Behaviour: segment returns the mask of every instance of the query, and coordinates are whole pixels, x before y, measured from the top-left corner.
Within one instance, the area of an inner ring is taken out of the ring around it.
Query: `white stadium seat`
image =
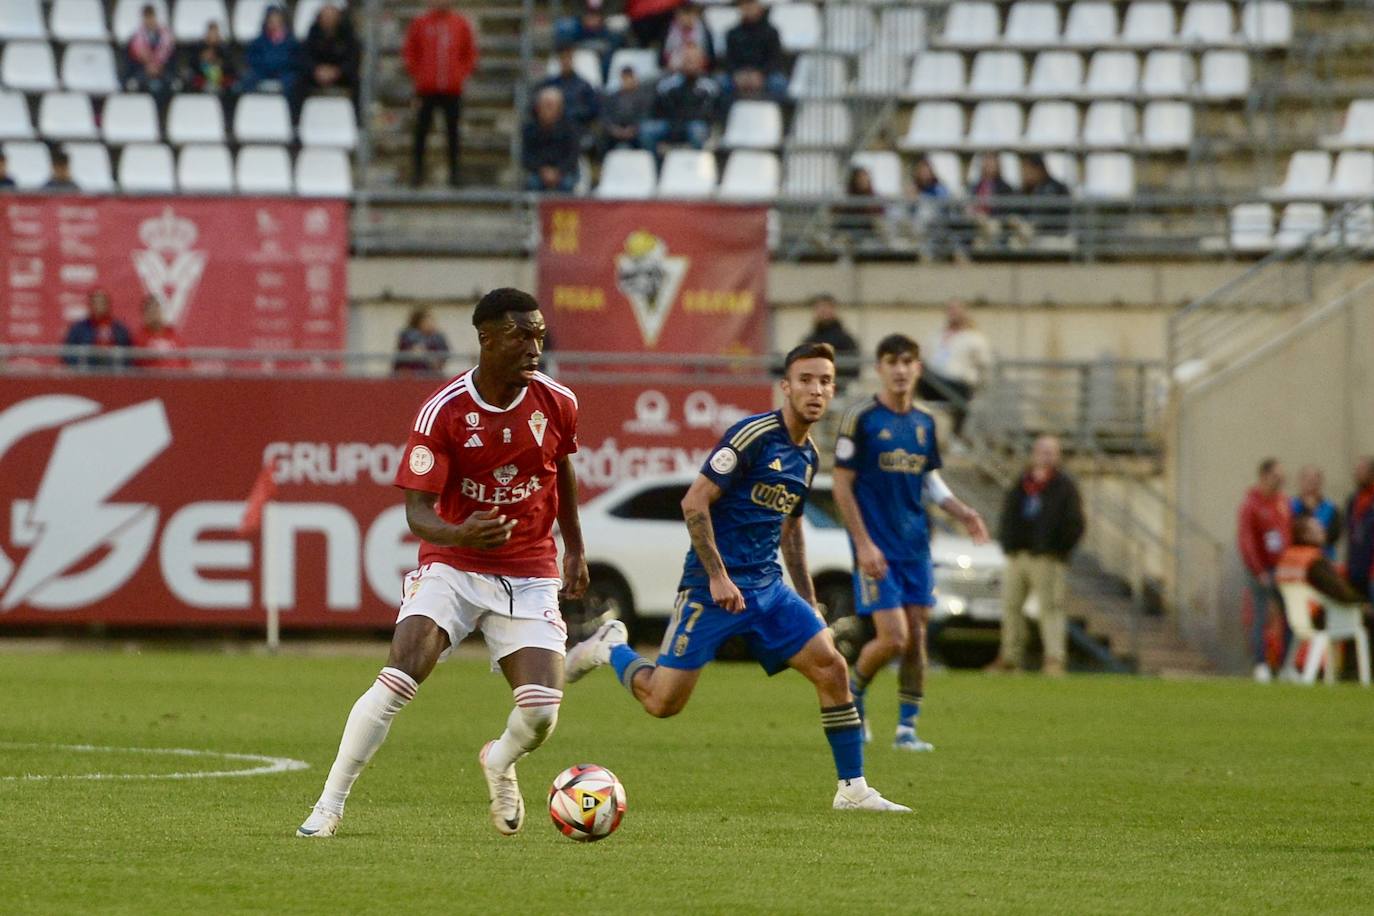
[[[1241,31],[1242,39],[1252,45],[1264,48],[1275,48],[1286,47],[1291,44],[1293,33],[1292,7],[1284,0],[1253,0],[1244,4],[1241,11]]]
[[[964,134],[964,116],[962,107],[955,102],[925,101],[916,105],[906,134],[899,143],[902,148],[915,150],[932,149],[948,149],[959,146]]]
[[[52,38],[60,42],[85,41],[109,41],[109,33],[106,27],[104,6],[100,0],[54,0],[49,17],[49,28]]]
[[[1059,42],[1060,34],[1059,13],[1053,3],[1035,1],[1013,3],[1008,13],[1003,41],[1007,46],[1028,48],[1056,46]]]
[[[46,41],[11,41],[0,50],[0,80],[6,87],[32,93],[57,90],[58,86],[56,67],[51,46]]]
[[[918,54],[912,67],[911,77],[905,94],[912,98],[939,98],[964,94],[966,83],[963,56],[955,52],[934,51]]]
[[[606,91],[615,92],[620,88],[621,72],[627,66],[634,70],[642,85],[647,85],[657,78],[660,72],[657,55],[652,49],[619,49],[611,55],[609,71],[606,80]],[[723,44],[717,46],[717,53],[723,53]]]
[[[835,52],[849,54],[858,54],[873,43],[877,34],[877,26],[875,15],[868,7],[859,5],[836,5],[826,4],[822,35],[824,48]]]
[[[1141,80],[1140,90],[1143,95],[1154,97],[1182,97],[1191,95],[1195,74],[1192,57],[1184,52],[1168,50],[1151,51],[1147,56]]]
[[[1270,250],[1273,246],[1274,218],[1272,207],[1266,203],[1247,203],[1233,207],[1230,214],[1230,245],[1232,249],[1242,252],[1258,252]]]
[[[578,48],[573,50],[573,71],[595,89],[600,90],[603,85],[603,78],[600,57],[596,51],[586,48]],[[560,72],[560,62],[557,55],[551,55],[548,59],[546,66],[546,74],[553,77]]]
[[[1080,184],[1078,160],[1075,156],[1062,152],[1046,152],[1044,156],[1047,172],[1054,178],[1068,186],[1072,191],[1076,191]]]
[[[346,197],[352,193],[352,176],[351,167],[347,153],[339,149],[325,149],[305,148],[300,151],[295,163],[295,184],[297,193],[302,196],[325,197]]]
[[[997,8],[993,3],[976,0],[973,2],[956,2],[951,4],[947,10],[942,40],[943,44],[953,47],[973,48],[998,45],[1000,40],[999,19]]]
[[[1088,154],[1084,161],[1083,195],[1087,198],[1102,200],[1124,200],[1135,196],[1134,162],[1129,154],[1118,152]]]
[[[103,143],[70,143],[63,146],[69,158],[73,180],[82,191],[89,193],[112,193],[115,189],[108,149]]]
[[[784,50],[790,53],[814,50],[820,46],[822,34],[822,22],[820,12],[813,3],[788,3],[774,4],[769,11],[768,21],[777,29]]]
[[[1134,105],[1117,101],[1100,101],[1090,104],[1084,117],[1082,140],[1085,146],[1096,148],[1124,148],[1132,146],[1136,141],[1138,130],[1138,115]]]
[[[128,42],[141,24],[143,6],[152,5],[156,11],[159,22],[169,26],[170,22],[167,0],[116,0],[111,18],[111,30],[115,41],[122,45]]]
[[[958,154],[947,151],[932,151],[924,154],[937,178],[944,186],[951,198],[960,198],[964,196],[965,192],[962,170]]]
[[[236,159],[234,183],[241,194],[288,195],[293,192],[291,159],[285,146],[274,145],[246,145],[240,148]]]
[[[180,94],[174,96],[168,108],[166,130],[168,140],[175,145],[194,143],[223,143],[225,138],[223,108],[218,98],[208,94]]]
[[[1113,43],[1117,36],[1118,21],[1116,10],[1113,4],[1104,0],[1081,0],[1070,7],[1061,41],[1064,46],[1088,49],[1093,49]]]
[[[233,164],[228,147],[221,144],[191,144],[183,147],[179,152],[177,167],[177,182],[181,191],[185,193],[231,193],[234,189]]]
[[[1179,28],[1179,42],[1186,45],[1233,45],[1237,39],[1231,5],[1223,0],[1193,0],[1185,9]]]
[[[652,154],[644,150],[617,149],[608,151],[602,164],[600,181],[594,194],[601,199],[646,199],[654,197],[657,181],[656,165]]]
[[[1025,59],[1021,53],[1009,51],[985,51],[976,55],[967,90],[971,96],[1005,98],[1019,96],[1024,88],[1026,76]]]
[[[782,194],[789,197],[826,197],[838,195],[842,190],[839,161],[835,154],[827,152],[797,152],[786,155]]]
[[[117,171],[118,183],[121,189],[127,192],[144,193],[170,193],[175,191],[174,164],[171,148],[163,144],[131,144],[124,147],[121,153]]]
[[[878,41],[879,47],[907,56],[913,55],[927,46],[928,21],[925,11],[907,6],[887,6],[882,9],[879,28]]]
[[[902,163],[896,152],[886,150],[860,152],[851,157],[850,168],[856,167],[865,168],[869,172],[875,196],[897,198],[903,196]]]
[[[1100,51],[1092,56],[1088,66],[1088,71],[1083,94],[1090,97],[1107,97],[1136,96],[1139,86],[1139,59],[1135,53],[1123,51]]]
[[[44,25],[40,0],[3,0],[0,4],[0,41],[27,40],[44,40],[47,36]]]
[[[721,142],[722,148],[774,149],[781,146],[783,137],[783,120],[781,110],[777,104],[770,101],[741,100],[734,103],[730,109]]]
[[[328,3],[342,7],[346,7],[346,0],[297,0],[295,7],[294,30],[297,37],[304,40],[319,14],[320,9]]]
[[[706,7],[703,13],[703,21],[710,33],[715,53],[719,56],[724,55],[728,33],[742,20],[739,9],[732,5],[714,5]],[[613,58],[612,73],[619,71]],[[651,49],[645,49],[648,53],[657,57]]]
[[[1320,203],[1290,203],[1284,208],[1275,237],[1275,246],[1282,249],[1297,248],[1319,240],[1314,236],[1325,227],[1326,217],[1324,208]]]
[[[1216,100],[1246,97],[1250,90],[1250,57],[1245,51],[1213,50],[1202,55],[1200,89],[1205,98]]]
[[[1172,5],[1162,0],[1135,0],[1126,10],[1118,42],[1129,47],[1147,47],[1172,45],[1177,41],[1175,12]]]
[[[356,115],[351,100],[346,97],[334,97],[316,96],[306,100],[301,110],[299,130],[301,143],[308,146],[325,147],[338,147],[352,150],[357,144],[357,128]]]
[[[54,92],[43,94],[39,106],[39,133],[49,140],[92,140],[98,137],[93,108],[89,96],[81,93]]]
[[[202,39],[210,22],[218,23],[221,35],[227,38],[232,34],[228,14],[223,0],[177,0],[173,12],[171,26],[175,39],[183,43],[195,43]]]
[[[1341,132],[1324,140],[1322,145],[1332,148],[1345,148],[1374,147],[1374,99],[1358,99],[1351,102],[1347,109]]]
[[[0,140],[25,140],[34,138],[34,131],[26,97],[23,93],[0,90]]]
[[[848,148],[853,140],[853,127],[849,107],[843,103],[818,101],[802,102],[793,118],[790,145],[797,148]]]
[[[289,109],[285,97],[279,94],[262,94],[254,93],[241,96],[235,108],[233,127],[235,140],[241,143],[290,143],[294,138]]]
[[[40,188],[51,178],[51,158],[47,143],[24,141],[5,142],[3,147],[9,175],[20,189]]]
[[[880,44],[865,51],[859,59],[857,76],[853,88],[855,93],[870,96],[878,96],[901,95],[906,78],[906,59],[904,55],[887,46]]]
[[[794,98],[836,98],[845,95],[848,90],[847,70],[844,57],[830,54],[807,53],[799,55],[794,65],[789,87],[789,94]]]
[[[1020,145],[1024,147],[1046,149],[1077,147],[1079,135],[1079,114],[1077,106],[1071,102],[1059,100],[1046,100],[1034,103],[1027,118],[1026,130]]]
[[[246,44],[259,37],[266,10],[273,5],[282,5],[273,0],[235,0],[232,16],[233,40],[241,44]],[[305,36],[298,33],[297,37],[303,39]],[[225,40],[229,40],[230,36],[224,35]]]
[[[1027,88],[1027,94],[1036,97],[1058,98],[1078,95],[1083,90],[1084,64],[1082,56],[1074,52],[1052,51],[1038,54],[1033,65]]]
[[[1192,145],[1194,126],[1193,111],[1189,103],[1177,101],[1152,101],[1145,106],[1142,117],[1141,141],[1145,148],[1151,150],[1186,150]]]
[[[781,171],[779,160],[774,152],[754,150],[737,150],[730,154],[721,177],[718,196],[724,199],[764,199],[776,197],[780,189]]]
[[[1267,189],[1265,195],[1272,199],[1316,198],[1324,196],[1331,179],[1331,155],[1323,151],[1308,150],[1295,152],[1290,157],[1284,181],[1280,187]]]
[[[128,143],[155,143],[161,139],[156,107],[153,99],[149,94],[113,94],[106,99],[102,120],[103,137],[106,143],[118,145]]]
[[[63,86],[69,90],[85,92],[95,95],[106,95],[119,91],[116,60],[113,49],[106,43],[83,42],[68,45],[63,53],[61,71]]]
[[[971,117],[965,145],[977,148],[999,148],[1014,146],[1018,143],[1023,131],[1023,111],[1021,106],[1013,101],[980,102],[975,108]]]
[[[659,198],[704,198],[714,196],[717,179],[717,167],[715,157],[710,153],[696,150],[674,149],[669,152],[664,159],[657,190]]]
[[[1340,153],[1337,158],[1325,194],[1327,198],[1335,199],[1368,198],[1374,195],[1374,152],[1366,150],[1348,150]]]

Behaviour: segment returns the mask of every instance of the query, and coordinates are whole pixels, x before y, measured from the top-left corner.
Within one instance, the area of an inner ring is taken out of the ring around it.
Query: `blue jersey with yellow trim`
[[[782,577],[778,554],[783,520],[789,515],[800,518],[818,461],[818,452],[809,437],[800,447],[792,442],[779,410],[746,418],[729,428],[700,471],[723,491],[710,510],[716,545],[730,578],[740,588],[763,588]],[[686,556],[680,589],[709,585],[709,578],[693,547]]]
[[[835,448],[835,465],[855,472],[854,494],[869,535],[888,560],[918,560],[929,554],[929,522],[923,506],[925,474],[941,467],[934,417],[925,408],[915,405],[906,413],[893,412],[875,397],[851,407],[843,416]]]

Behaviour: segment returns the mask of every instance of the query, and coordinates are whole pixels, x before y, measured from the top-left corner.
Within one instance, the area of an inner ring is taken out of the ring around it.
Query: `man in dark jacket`
[[[857,379],[860,373],[858,344],[854,337],[845,329],[837,314],[837,302],[832,294],[822,292],[812,297],[810,304],[813,310],[813,326],[809,334],[799,344],[826,343],[834,349],[837,359],[837,392],[841,392],[847,384]]]
[[[998,533],[1007,561],[1004,577],[1004,601],[1000,653],[990,670],[1016,670],[1023,667],[1027,625],[1022,611],[1029,594],[1035,593],[1039,606],[1039,625],[1044,654],[1043,673],[1054,678],[1065,674],[1067,654],[1065,597],[1068,558],[1083,536],[1085,523],[1080,494],[1073,480],[1060,469],[1061,452],[1058,438],[1046,435],[1038,438],[1032,448],[1030,466],[1005,496]]]
[[[1038,232],[1054,234],[1067,232],[1068,228],[1070,196],[1069,188],[1050,174],[1043,156],[1037,152],[1021,155],[1022,195],[1029,197],[1044,198],[1044,205],[1026,208],[1024,215],[1027,222]]]
[[[724,67],[729,83],[730,94],[736,98],[758,98],[765,94],[779,100],[785,99],[788,82],[783,71],[783,51],[778,31],[767,19],[766,9],[761,0],[742,0],[739,5],[740,23],[726,33],[724,57]]]
[[[321,9],[306,38],[304,45],[307,78],[312,87],[320,90],[343,89],[352,94],[357,90],[360,55],[360,45],[351,23],[339,6],[331,3]]]
[[[63,355],[63,362],[72,367],[104,369],[121,368],[125,363],[125,358],[118,348],[132,347],[132,338],[127,327],[113,316],[109,296],[103,289],[91,290],[88,299],[88,317],[71,324],[64,340],[64,345],[74,347],[110,348],[109,355],[88,353]]]
[[[546,86],[535,95],[534,118],[526,124],[523,131],[522,164],[527,173],[526,190],[571,193],[579,177],[579,131],[565,115],[562,94],[556,87]]]
[[[646,121],[641,129],[641,142],[645,149],[659,154],[662,143],[685,143],[702,150],[710,136],[712,124],[721,113],[721,93],[719,85],[705,73],[706,59],[703,51],[696,47],[688,47],[681,52],[682,69],[660,80],[657,87],[652,120]]]
[[[1354,472],[1355,491],[1349,499],[1346,516],[1347,550],[1346,560],[1347,576],[1354,587],[1374,601],[1374,456],[1367,456],[1357,462]]]
[[[565,115],[583,134],[589,133],[600,112],[600,100],[594,87],[574,70],[576,48],[571,43],[558,48],[558,72],[538,84],[535,89],[536,98],[540,89],[551,87],[559,89],[562,94]]]
[[[601,153],[622,147],[635,148],[639,145],[641,124],[651,115],[654,98],[652,88],[641,85],[634,67],[626,66],[621,69],[619,86],[616,91],[605,96],[602,106],[602,126]]]

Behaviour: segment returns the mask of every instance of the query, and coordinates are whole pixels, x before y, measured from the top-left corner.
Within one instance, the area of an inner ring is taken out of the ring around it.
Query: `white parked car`
[[[580,513],[591,578],[586,604],[591,615],[609,614],[624,620],[633,628],[635,621],[670,617],[689,541],[679,505],[695,475],[676,474],[635,479],[605,492],[582,507]],[[936,517],[936,533],[932,545],[938,597],[933,619],[953,617],[994,626],[1000,619],[1000,593],[1004,556],[996,543],[978,546]],[[805,509],[804,530],[808,563],[819,599],[831,621],[850,615],[853,606],[852,561],[848,537],[835,509],[829,476],[816,477]]]

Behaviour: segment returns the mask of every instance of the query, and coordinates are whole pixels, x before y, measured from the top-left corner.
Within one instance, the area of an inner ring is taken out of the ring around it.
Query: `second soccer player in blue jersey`
[[[894,658],[900,658],[899,718],[894,748],[926,752],[934,747],[917,736],[916,726],[924,691],[927,621],[935,600],[929,522],[923,505],[926,497],[961,522],[977,544],[988,540],[985,524],[977,512],[955,498],[938,473],[941,463],[934,416],[913,401],[921,369],[918,344],[908,337],[896,333],[881,340],[876,351],[880,393],[849,408],[842,420],[835,447],[834,498],[850,535],[855,561],[854,581],[857,614],[871,618],[877,635],[864,646],[851,672],[851,690],[862,717],[865,691],[872,678]]]

